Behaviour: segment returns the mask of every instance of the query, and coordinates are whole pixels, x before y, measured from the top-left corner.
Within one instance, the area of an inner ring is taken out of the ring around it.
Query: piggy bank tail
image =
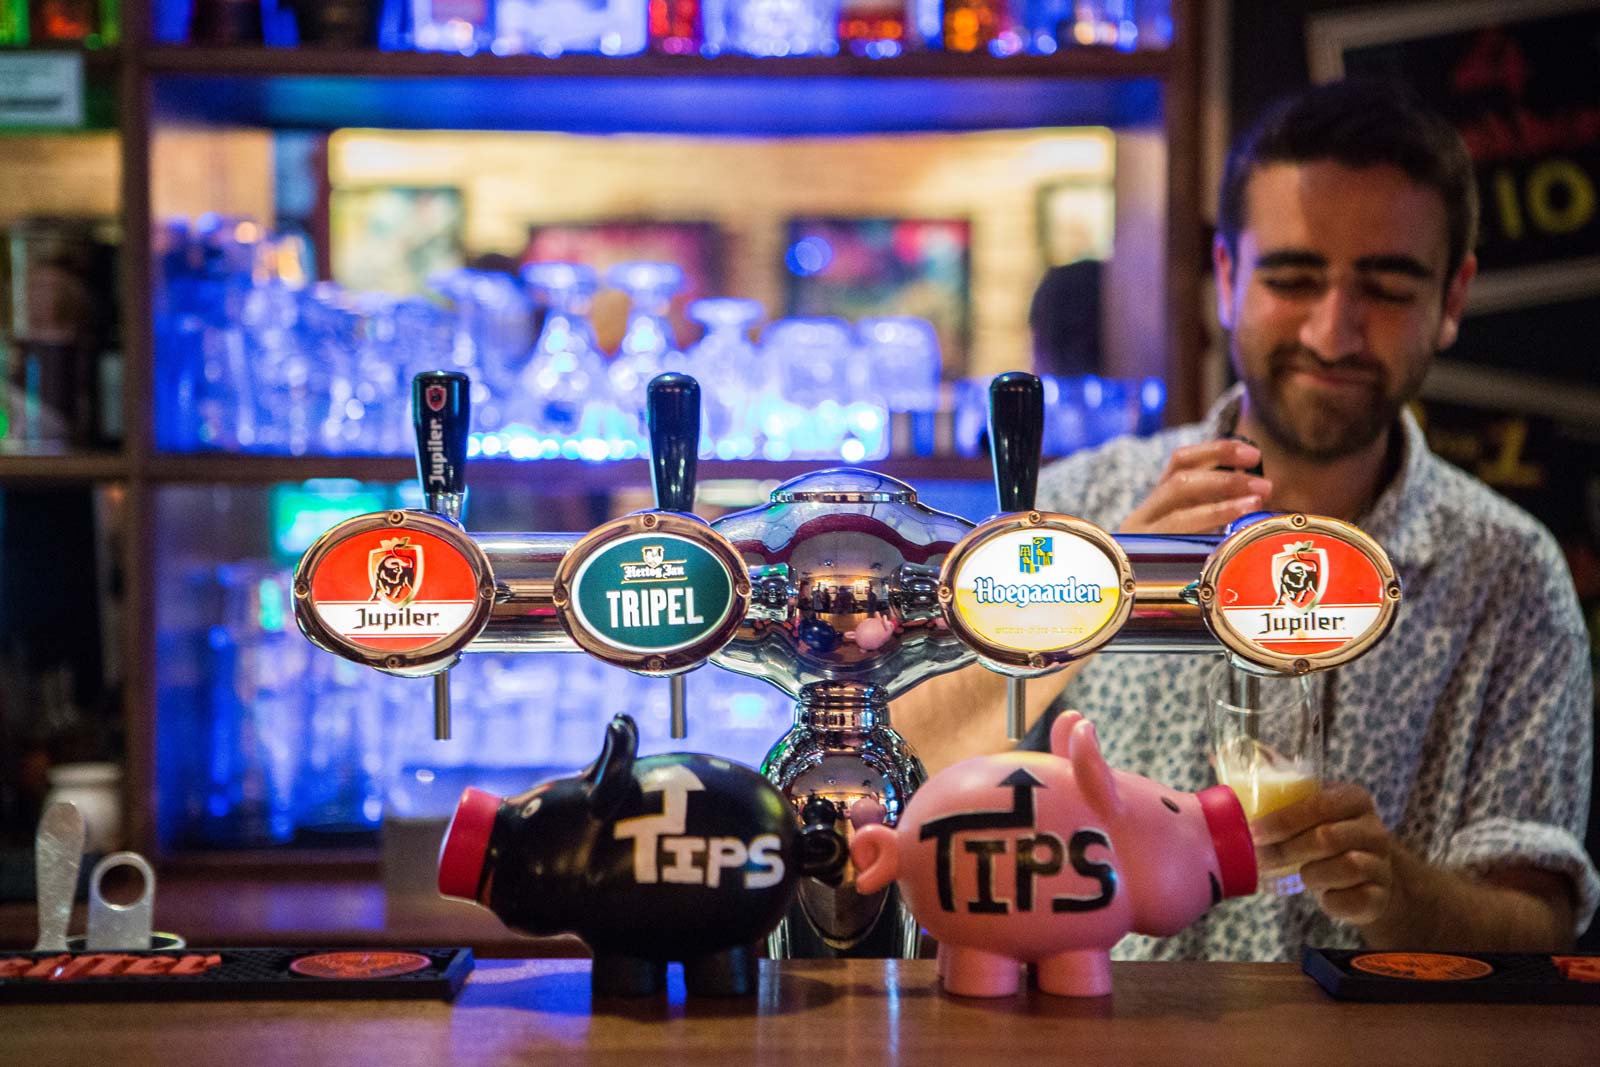
[[[877,824],[858,828],[853,835],[850,850],[851,858],[857,869],[856,889],[859,894],[868,895],[886,887],[898,877],[899,858],[896,831],[888,826]]]

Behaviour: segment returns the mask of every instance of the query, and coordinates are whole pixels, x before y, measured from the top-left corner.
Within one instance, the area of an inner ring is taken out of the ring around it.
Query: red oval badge
[[[341,980],[390,978],[417,972],[431,966],[431,961],[423,955],[406,952],[384,952],[342,951],[305,956],[291,962],[290,969],[294,972],[308,977]]]
[[[1336,520],[1294,515],[1267,520],[1245,528],[1222,544],[1207,567],[1208,620],[1222,643],[1249,660],[1284,669],[1300,659],[1312,669],[1331,666],[1356,658],[1392,625],[1400,587],[1385,552],[1362,531]]]
[[[312,606],[320,623],[332,634],[353,645],[376,652],[413,651],[444,639],[468,624],[477,605],[478,581],[472,564],[452,543],[411,525],[405,529],[381,528],[355,533],[327,549],[310,576]]]

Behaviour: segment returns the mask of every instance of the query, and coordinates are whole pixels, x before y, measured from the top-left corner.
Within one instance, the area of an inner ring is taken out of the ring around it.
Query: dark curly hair
[[[1397,167],[1417,183],[1438,191],[1446,211],[1449,254],[1446,285],[1477,240],[1478,198],[1471,158],[1458,132],[1402,83],[1373,79],[1353,79],[1316,86],[1275,103],[1231,151],[1221,185],[1217,233],[1236,257],[1238,236],[1245,223],[1245,191],[1254,169],[1271,164],[1331,161],[1356,169],[1382,165]]]

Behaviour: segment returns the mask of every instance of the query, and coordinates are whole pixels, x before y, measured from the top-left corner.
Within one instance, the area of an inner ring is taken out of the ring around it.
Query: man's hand
[[[1271,481],[1242,472],[1260,462],[1261,454],[1256,446],[1232,439],[1218,439],[1180,448],[1172,453],[1158,483],[1145,500],[1121,523],[1121,533],[1207,533],[1219,531],[1233,520],[1262,508],[1272,491]]]
[[[1384,825],[1367,790],[1352,783],[1331,783],[1312,796],[1261,817],[1250,825],[1262,871],[1299,868],[1304,885],[1328,916],[1357,927],[1370,947],[1387,949],[1442,949],[1488,951],[1562,951],[1572,946],[1574,911],[1570,882],[1561,873],[1516,863],[1477,876],[1433,866],[1401,844]]]
[[[1352,783],[1332,783],[1307,799],[1269,813],[1251,824],[1261,871],[1299,869],[1306,890],[1314,893],[1322,910],[1332,918],[1363,928],[1386,918],[1395,898],[1395,864],[1398,845],[1381,821],[1369,792]]]

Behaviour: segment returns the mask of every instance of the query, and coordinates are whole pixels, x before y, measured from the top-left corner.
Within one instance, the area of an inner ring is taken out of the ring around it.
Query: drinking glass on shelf
[[[1251,821],[1317,793],[1322,783],[1324,750],[1322,725],[1308,676],[1264,672],[1225,656],[1207,675],[1206,704],[1210,756],[1218,781],[1236,792],[1247,816]],[[1297,894],[1304,889],[1297,869],[1261,872],[1261,892],[1282,896]]]
[[[750,340],[750,331],[765,313],[759,301],[736,298],[708,298],[692,302],[686,311],[691,319],[705,327],[704,336],[687,351],[688,370],[702,383],[702,454],[727,459],[754,457],[762,434],[762,419],[776,392],[766,366]]]
[[[895,450],[904,454],[931,455],[934,450],[934,421],[939,406],[942,365],[937,336],[931,323],[922,318],[902,316],[860,319],[856,325],[858,361],[868,375],[871,393],[885,405],[895,428]]]
[[[646,439],[646,388],[650,380],[667,370],[681,371],[686,369],[686,360],[678,348],[668,315],[671,299],[684,285],[684,272],[677,264],[662,262],[626,262],[614,266],[607,274],[608,284],[626,294],[630,302],[626,327],[617,352],[608,368],[609,381],[618,404],[625,413],[633,417],[639,441]]]
[[[515,395],[508,400],[508,423],[521,423],[541,437],[572,440],[596,425],[596,414],[614,405],[605,368],[588,315],[597,284],[596,271],[580,263],[540,262],[525,265],[522,278],[548,310],[529,362],[521,373]]]

